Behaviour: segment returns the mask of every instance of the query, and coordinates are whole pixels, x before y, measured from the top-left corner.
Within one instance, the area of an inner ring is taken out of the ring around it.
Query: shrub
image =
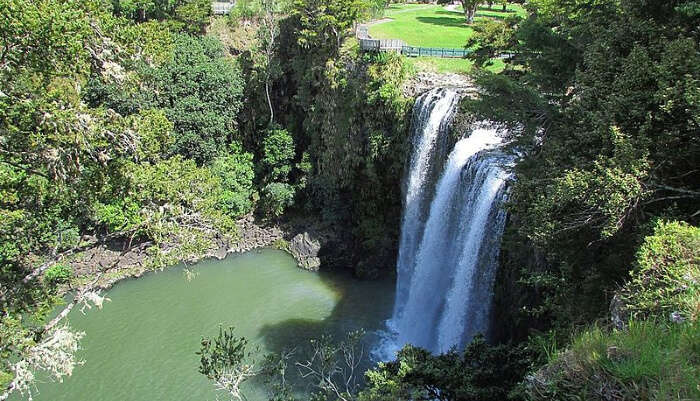
[[[632,318],[643,318],[657,315],[660,319],[669,319],[670,313],[678,313],[676,320],[683,319],[697,320],[700,313],[700,245],[700,229],[681,222],[668,222],[660,221],[656,223],[653,235],[646,237],[637,254],[636,260],[637,268],[631,272],[631,279],[618,294],[623,304],[625,315]]]
[[[428,400],[501,401],[510,398],[509,393],[522,379],[530,365],[532,355],[528,349],[522,346],[500,345],[492,346],[486,343],[482,336],[476,336],[462,354],[452,350],[445,354],[435,356],[425,350],[408,345],[399,351],[396,362],[380,363],[378,367],[366,373],[368,384],[358,398],[362,401]]]
[[[56,264],[45,271],[44,275],[44,279],[47,283],[52,284],[58,284],[65,283],[69,281],[73,273],[72,269],[69,265],[61,264]]]
[[[262,201],[263,213],[277,217],[282,215],[287,207],[291,206],[294,202],[295,190],[290,184],[276,182],[267,185],[263,190]]]
[[[242,151],[240,144],[233,144],[230,148],[230,153],[218,157],[212,162],[211,171],[220,178],[222,190],[219,199],[220,206],[232,217],[237,217],[246,214],[252,210],[253,182],[254,177],[253,164],[253,158],[252,154]]]
[[[117,199],[108,204],[98,202],[93,206],[94,214],[94,218],[96,222],[105,226],[109,232],[114,232],[127,231],[136,228],[144,221],[140,213],[142,206],[135,200],[129,197],[122,199]]]
[[[288,176],[292,169],[292,164],[295,154],[295,150],[293,138],[286,129],[269,130],[263,142],[264,154],[262,162],[266,172],[266,176],[272,181],[283,182],[287,181]]]

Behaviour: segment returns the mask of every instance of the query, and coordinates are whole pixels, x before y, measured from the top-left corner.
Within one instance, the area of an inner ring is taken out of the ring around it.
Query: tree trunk
[[[475,13],[476,11],[476,6],[472,7],[469,7],[465,9],[465,14],[467,22],[467,23],[471,24],[473,22]]]
[[[272,125],[274,121],[274,113],[273,106],[271,100],[269,82],[269,77],[266,77],[265,86],[266,95],[270,112],[270,125]]]
[[[477,8],[479,3],[478,1],[468,0],[463,0],[461,1],[465,15],[466,20],[469,25],[473,22],[476,11]]]

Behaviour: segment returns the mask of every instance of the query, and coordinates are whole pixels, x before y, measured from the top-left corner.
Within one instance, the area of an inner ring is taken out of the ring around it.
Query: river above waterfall
[[[84,315],[77,308],[68,316],[72,329],[86,332],[78,357],[85,362],[61,383],[40,383],[34,401],[215,401],[216,395],[212,385],[198,372],[199,358],[195,353],[199,348],[202,336],[216,336],[219,325],[236,327],[236,335],[246,337],[263,352],[278,352],[285,348],[305,344],[310,339],[326,333],[338,335],[362,327],[369,333],[367,340],[372,341],[371,332],[379,328],[384,320],[390,316],[393,302],[393,280],[359,281],[343,273],[312,273],[298,269],[294,260],[286,253],[274,250],[261,250],[233,256],[220,261],[203,261],[191,269],[197,274],[190,282],[186,279],[181,266],[118,283],[105,294],[112,300],[101,311],[91,310]],[[248,388],[249,401],[264,400],[260,388]],[[24,399],[16,393],[10,400]]]

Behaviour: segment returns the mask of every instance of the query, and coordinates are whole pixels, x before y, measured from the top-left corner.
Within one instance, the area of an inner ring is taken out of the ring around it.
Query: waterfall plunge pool
[[[87,333],[76,356],[85,362],[61,383],[41,383],[34,397],[36,401],[215,401],[216,394],[211,383],[198,372],[199,359],[195,352],[199,350],[201,336],[217,336],[219,325],[236,327],[236,335],[246,337],[251,343],[250,347],[259,346],[262,353],[279,352],[283,349],[306,344],[310,338],[317,338],[326,333],[341,336],[348,331],[363,327],[367,332],[366,342],[373,342],[372,333],[380,328],[391,313],[394,295],[393,280],[360,281],[342,273],[312,273],[298,269],[294,260],[285,252],[273,250],[260,250],[238,255],[233,255],[221,261],[211,260],[201,262],[192,269],[198,275],[190,281],[186,280],[181,266],[118,283],[105,294],[111,299],[100,312],[94,309],[84,315],[76,308],[68,317],[72,329]],[[246,391],[249,401],[266,400],[261,389],[253,383]],[[11,401],[23,400],[18,394],[13,394]],[[290,376],[296,376],[296,370],[290,366]]]

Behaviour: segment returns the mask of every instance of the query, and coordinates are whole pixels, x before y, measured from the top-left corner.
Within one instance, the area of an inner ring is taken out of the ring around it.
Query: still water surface
[[[63,384],[47,383],[39,385],[34,401],[215,401],[216,395],[210,383],[197,371],[199,360],[195,353],[199,348],[201,337],[217,335],[219,325],[235,326],[237,335],[246,337],[264,352],[278,352],[287,347],[303,343],[324,333],[337,334],[361,327],[369,333],[382,327],[382,323],[391,313],[394,295],[393,283],[386,281],[358,281],[344,274],[312,273],[298,269],[293,259],[283,251],[263,250],[232,256],[222,261],[203,261],[193,270],[198,274],[191,282],[185,279],[182,266],[119,283],[106,294],[111,300],[101,311],[89,310],[85,316],[76,309],[68,316],[72,328],[86,333],[78,357],[84,361]],[[249,401],[265,399],[258,387],[248,389]],[[23,399],[15,395],[10,400],[17,401]]]

